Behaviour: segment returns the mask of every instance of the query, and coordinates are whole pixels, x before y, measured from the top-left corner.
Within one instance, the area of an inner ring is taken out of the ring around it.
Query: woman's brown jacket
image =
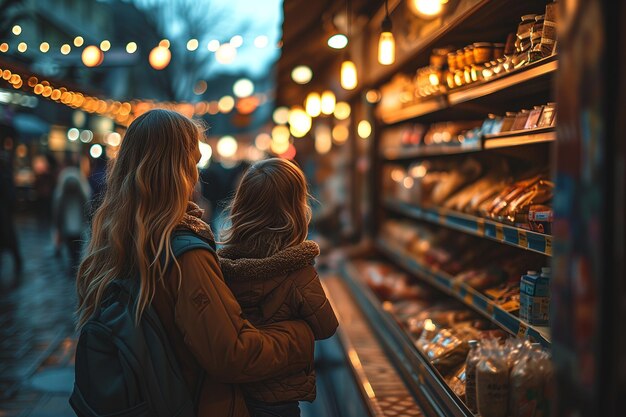
[[[324,339],[333,335],[337,329],[338,321],[320,283],[319,277],[313,265],[315,257],[319,254],[319,247],[315,242],[306,241],[301,244],[282,250],[271,256],[255,258],[249,252],[230,247],[218,251],[225,280],[242,307],[245,317],[258,326],[283,322],[287,320],[301,319],[307,322],[313,331],[316,339]],[[309,369],[301,369],[282,377],[268,379],[262,382],[244,385],[243,389],[246,394],[257,400],[270,403],[292,401],[313,401],[316,394],[314,369],[311,362]]]
[[[292,321],[277,323],[258,329],[242,316],[242,311],[237,301],[225,283],[215,253],[202,249],[194,249],[177,258],[181,273],[180,280],[177,267],[171,267],[165,278],[162,286],[158,284],[153,303],[178,358],[189,389],[193,392],[201,374],[206,373],[201,387],[198,417],[248,417],[248,413],[239,384],[248,383],[300,372],[310,367],[313,359],[313,336],[309,326],[303,321]]]

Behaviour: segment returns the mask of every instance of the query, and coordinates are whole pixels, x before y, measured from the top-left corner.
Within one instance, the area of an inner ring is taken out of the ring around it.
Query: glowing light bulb
[[[243,98],[251,96],[254,92],[254,86],[253,82],[246,78],[242,78],[235,82],[233,86],[233,91],[235,96],[239,98]]]
[[[91,45],[84,48],[84,49],[81,55],[81,58],[84,65],[88,67],[95,67],[99,65],[103,62],[104,54],[97,46]]]
[[[137,44],[134,42],[129,42],[128,44],[127,42],[126,49],[127,53],[132,54],[136,52],[137,50]]]
[[[281,106],[282,107],[278,107],[274,110],[272,118],[274,122],[279,125],[283,125],[287,123],[288,122],[289,114],[289,110],[287,107]]]
[[[60,51],[63,55],[67,55],[71,52],[71,48],[69,44],[63,44],[60,49]]]
[[[102,154],[103,153],[103,149],[101,145],[99,144],[95,144],[93,145],[92,145],[89,151],[91,157],[95,159],[99,158]]]
[[[46,53],[48,52],[50,47],[48,43],[47,42],[43,42],[40,44],[40,48],[39,48],[42,53]]]
[[[336,119],[339,120],[346,120],[349,116],[350,118],[350,111],[351,113],[350,105],[344,101],[339,101],[335,106],[335,110],[334,114]]]
[[[12,28],[12,33],[17,36],[21,34],[22,30],[22,29],[20,25],[14,25]]]
[[[171,58],[171,53],[169,49],[163,46],[157,46],[150,51],[149,58],[149,62],[152,67],[157,70],[161,70],[165,68],[169,65]]]
[[[215,53],[215,59],[221,64],[225,65],[232,64],[237,56],[237,49],[229,43],[225,43],[219,47]]]
[[[100,44],[100,49],[105,52],[109,50],[111,46],[111,45],[110,41],[106,40],[103,40]]]
[[[243,39],[242,36],[238,35],[236,35],[232,37],[229,43],[235,48],[237,48],[241,47],[243,43]]]
[[[321,100],[321,113],[328,115],[333,114],[336,104],[336,98],[334,92],[327,90],[322,93]]]
[[[346,47],[348,43],[348,38],[343,34],[339,33],[331,36],[327,41],[328,46],[334,49],[342,49]]]
[[[303,65],[299,65],[292,69],[291,76],[292,80],[298,84],[306,84],[311,81],[313,75],[312,71],[310,67]]]
[[[212,39],[214,40],[209,41],[207,45],[207,49],[212,52],[216,52],[219,48],[220,47],[220,43],[218,40]]]
[[[447,0],[411,0],[409,4],[416,14],[426,17],[434,17],[440,14],[443,10],[443,4],[447,2]]]
[[[368,138],[371,135],[372,131],[372,127],[369,121],[365,120],[362,120],[358,123],[357,128],[357,132],[360,137],[364,139]]]
[[[82,36],[76,36],[73,42],[75,47],[80,47],[84,44],[84,40]]]
[[[312,122],[311,118],[300,106],[295,106],[290,110],[289,115],[289,128],[290,132],[294,137],[299,138],[304,137],[308,133],[311,128]]]
[[[388,16],[383,22],[382,31],[379,38],[378,51],[378,60],[380,64],[385,65],[392,65],[395,61],[395,40],[393,34],[391,30],[391,21]]]
[[[199,43],[197,39],[190,39],[187,43],[187,45],[186,46],[189,51],[194,51],[198,48],[199,44]]]
[[[236,153],[238,148],[238,144],[235,138],[231,136],[224,136],[218,140],[217,145],[217,151],[220,156],[227,158],[233,157]]]
[[[307,114],[312,117],[316,117],[320,115],[321,111],[321,101],[319,93],[315,92],[310,92],[307,96],[305,103],[305,109]]]
[[[358,82],[357,77],[357,73],[355,63],[349,60],[347,60],[342,62],[341,69],[341,75],[340,79],[342,88],[348,90],[352,90],[356,88]]]

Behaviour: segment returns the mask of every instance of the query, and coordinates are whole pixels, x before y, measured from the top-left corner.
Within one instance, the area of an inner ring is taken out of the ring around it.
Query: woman
[[[108,180],[104,199],[94,218],[92,238],[77,278],[79,327],[83,325],[98,309],[107,286],[116,278],[136,276],[141,283],[136,312],[138,320],[148,304],[154,307],[168,335],[191,393],[204,370],[205,375],[199,397],[198,416],[243,417],[249,415],[238,384],[262,380],[307,367],[312,359],[313,335],[308,326],[299,321],[277,323],[259,330],[242,318],[241,308],[225,283],[215,253],[201,249],[192,250],[173,260],[171,268],[165,269],[161,266],[173,257],[170,240],[173,230],[183,227],[205,236],[210,236],[210,229],[199,217],[197,206],[188,202],[198,178],[196,165],[200,158],[198,143],[202,131],[192,121],[177,113],[165,110],[153,110],[137,118],[129,127]]]

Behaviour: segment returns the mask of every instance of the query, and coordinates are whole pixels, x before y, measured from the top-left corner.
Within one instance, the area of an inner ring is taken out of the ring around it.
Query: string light
[[[103,149],[101,145],[99,144],[95,144],[91,146],[89,152],[91,157],[95,159],[99,158],[102,154],[103,153]]]
[[[303,65],[299,65],[292,69],[291,76],[292,80],[298,84],[304,85],[311,81],[313,75],[312,71],[310,67]]]
[[[308,115],[312,117],[316,117],[320,115],[321,111],[321,99],[319,93],[315,92],[310,92],[307,96],[305,103],[305,109]]]
[[[42,53],[47,53],[49,50],[50,46],[49,46],[48,42],[43,42],[40,44],[40,48],[39,48]]]
[[[198,40],[196,39],[190,39],[187,43],[186,48],[187,46],[187,50],[191,51],[195,51],[198,48],[199,44]]]
[[[335,94],[331,90],[327,90],[322,93],[321,100],[321,113],[328,115],[333,114],[334,110],[335,110],[336,100]]]
[[[242,46],[243,42],[243,40],[242,36],[238,35],[236,35],[231,38],[230,43],[234,48],[238,48]]]
[[[27,44],[24,42],[20,42],[17,48],[20,53],[24,53],[27,49]]]
[[[63,55],[67,55],[71,52],[71,48],[69,44],[63,44],[60,49],[60,51]]]
[[[164,48],[169,48],[170,46],[170,41],[168,39],[164,39],[159,42],[159,46],[163,47]]]
[[[161,70],[165,68],[169,65],[171,58],[171,53],[167,47],[161,45],[152,49],[149,55],[149,62],[152,67],[156,70]]]
[[[234,101],[234,97],[226,95],[228,96],[223,96],[218,102],[218,108],[220,112],[225,113],[225,114],[230,112],[234,107],[235,102]]]
[[[263,35],[259,35],[254,39],[254,43],[255,47],[260,48],[265,48],[269,44],[269,40],[267,36]]]
[[[372,129],[370,122],[366,120],[362,120],[358,123],[357,128],[357,132],[360,137],[364,139],[368,138],[371,135]]]
[[[12,32],[15,36],[19,36],[22,32],[22,29],[20,25],[14,25],[12,28]]]
[[[110,48],[111,46],[110,41],[106,40],[103,40],[100,44],[100,48],[103,52],[107,52]]]
[[[4,42],[0,44],[0,52],[6,53],[9,49],[9,45],[5,42]]]
[[[254,84],[249,79],[243,78],[235,82],[233,86],[233,91],[235,96],[239,98],[243,98],[251,96],[254,92]]]
[[[82,36],[76,36],[73,42],[75,47],[80,47],[84,44],[84,40]]]
[[[289,113],[289,128],[290,132],[294,137],[299,138],[304,137],[308,133],[311,128],[312,122],[311,118],[302,108],[298,106],[294,106]]]
[[[348,118],[350,116],[351,112],[351,108],[349,104],[345,102],[338,102],[335,107],[334,116],[339,120],[344,120]]]
[[[136,52],[137,50],[137,44],[134,42],[129,42],[128,44],[127,42],[126,49],[127,53],[132,54]]]
[[[221,64],[227,65],[232,63],[235,59],[237,55],[237,51],[234,46],[228,43],[224,44],[220,45],[215,54],[216,60]]]
[[[288,122],[289,114],[289,110],[287,107],[281,106],[282,107],[277,107],[274,111],[272,117],[274,122],[278,125],[283,125],[287,123]]]
[[[338,144],[342,144],[346,142],[348,140],[349,136],[349,132],[348,128],[344,125],[340,124],[335,126],[332,130],[332,136],[334,141]]]
[[[104,55],[102,51],[97,46],[91,45],[85,48],[82,52],[81,57],[83,64],[88,67],[95,67],[99,65],[103,62]]]
[[[227,158],[233,157],[236,153],[238,148],[238,144],[235,138],[227,135],[220,138],[217,143],[217,151],[220,156]]]
[[[358,83],[356,67],[354,63],[350,60],[346,60],[342,62],[341,69],[341,75],[340,80],[342,88],[346,90],[351,90],[355,89]]]
[[[220,43],[218,40],[212,39],[214,40],[209,41],[207,45],[207,49],[212,52],[216,52],[219,48],[220,47]]]

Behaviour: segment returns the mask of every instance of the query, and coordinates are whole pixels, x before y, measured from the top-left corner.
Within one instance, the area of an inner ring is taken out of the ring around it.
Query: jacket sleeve
[[[287,321],[266,326],[261,330],[253,327],[251,323],[243,319],[240,306],[225,283],[215,255],[208,251],[200,249],[189,251],[178,259],[182,273],[175,309],[175,321],[184,336],[185,342],[200,364],[212,379],[226,383],[236,383],[253,382],[300,371],[312,367],[313,357],[313,336],[307,324],[302,321]]]
[[[303,281],[298,283],[296,288],[297,294],[298,313],[300,317],[308,323],[312,330],[316,340],[326,339],[332,336],[335,332],[338,326],[338,321],[330,303],[326,296],[320,281],[319,276],[313,267],[310,267],[311,272],[303,275]]]

